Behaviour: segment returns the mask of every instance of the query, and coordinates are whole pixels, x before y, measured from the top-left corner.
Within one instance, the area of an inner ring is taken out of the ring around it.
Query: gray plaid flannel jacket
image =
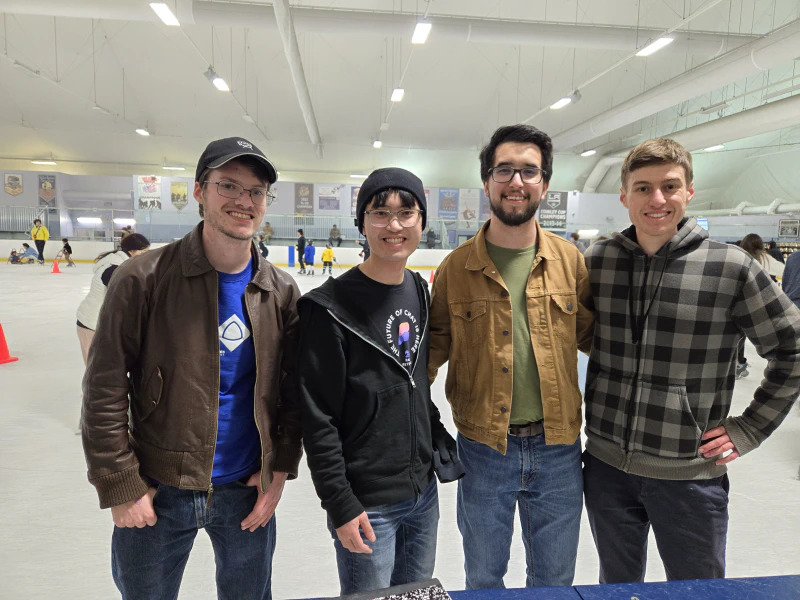
[[[637,243],[633,226],[611,239],[593,244],[585,253],[596,320],[585,394],[587,451],[600,460],[629,473],[659,479],[707,479],[723,475],[727,469],[697,453],[703,432],[723,424],[741,456],[759,446],[781,423],[800,392],[800,312],[755,259],[737,247],[709,240],[707,232],[691,218],[683,220],[676,235],[653,256],[649,258]],[[764,378],[742,416],[729,416],[734,385],[737,343],[745,335],[768,362]]]

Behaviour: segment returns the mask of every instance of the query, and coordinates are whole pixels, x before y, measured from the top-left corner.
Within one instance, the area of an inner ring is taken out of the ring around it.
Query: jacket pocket
[[[161,371],[158,367],[154,367],[146,384],[143,385],[142,390],[137,403],[132,404],[132,411],[136,407],[136,416],[138,421],[143,421],[148,418],[157,407],[161,399],[163,388],[163,379]]]
[[[615,442],[621,446],[625,444],[626,411],[632,389],[630,378],[611,377],[605,372],[593,373],[589,371],[586,384],[585,398],[587,431],[601,438]]]
[[[576,334],[576,324],[578,308],[577,294],[568,294],[566,295],[551,295],[549,304],[550,308],[551,322],[554,332],[563,339],[570,341],[573,345],[577,345]]]
[[[410,384],[403,383],[379,391],[375,398],[375,414],[365,431],[344,448],[346,467],[349,477],[361,484],[395,475],[409,468],[411,453]]]
[[[640,380],[639,400],[633,435],[633,449],[667,458],[693,458],[697,456],[702,431],[698,424],[690,406],[689,400],[685,386],[657,384]]]
[[[450,309],[452,317],[451,321],[456,329],[456,335],[460,342],[467,345],[476,346],[482,343],[485,335],[486,325],[489,317],[486,315],[487,311],[487,300],[475,300],[477,301],[457,302],[450,303]]]

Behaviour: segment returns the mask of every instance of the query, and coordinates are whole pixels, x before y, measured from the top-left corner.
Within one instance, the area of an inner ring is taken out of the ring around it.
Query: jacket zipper
[[[258,484],[259,491],[265,493],[262,486],[264,465],[263,461],[264,457],[264,439],[263,434],[259,425],[257,403],[257,395],[259,374],[258,359],[258,353],[257,350],[254,354],[254,358],[256,369],[256,376],[253,399],[254,397],[254,419],[259,434],[260,444],[260,451],[261,449],[259,460],[261,475]],[[252,327],[254,322],[250,309],[249,303],[247,301],[247,296],[245,296],[245,305],[250,322]],[[254,331],[253,339],[254,349],[256,336]],[[245,290],[245,294],[247,294],[247,290]]]
[[[334,320],[364,341],[389,357],[393,363],[400,367],[409,378],[410,384],[412,389],[411,394],[411,415],[415,415],[415,395],[416,385],[413,378],[413,374],[417,363],[419,350],[416,355],[410,372],[398,362],[392,354],[341,320],[328,308],[328,312]],[[416,427],[414,418],[411,419],[412,447],[412,453],[410,459],[410,466],[413,466],[413,462],[416,452]],[[428,328],[428,312],[426,308],[425,312],[426,318],[418,350],[421,348]],[[417,496],[421,491],[410,473],[411,480]],[[426,291],[423,298],[428,302],[428,296]]]
[[[214,489],[211,480],[213,476],[213,465],[216,448],[218,429],[219,407],[219,388],[220,384],[219,377],[219,368],[220,364],[219,357],[219,318],[218,277],[215,270],[214,276],[215,280],[215,304],[214,302],[215,318],[214,322],[217,323],[216,355],[217,357],[216,382],[216,388],[217,390],[215,404],[216,409],[214,417],[214,443],[210,461],[209,474],[209,482],[207,490],[208,494],[207,500],[204,509],[209,510]]]
[[[627,407],[628,411],[626,428],[627,432],[625,439],[625,450],[628,455],[626,458],[626,469],[627,464],[630,459],[630,451],[633,434],[633,422],[635,410],[637,393],[639,388],[638,381],[638,377],[641,365],[641,351],[644,335],[645,323],[643,321],[641,331],[638,332],[638,340],[635,345],[636,353],[635,370]],[[640,309],[644,312],[646,303],[646,292],[650,275],[651,259],[645,256],[645,264],[644,279],[640,301]],[[633,327],[638,330],[639,324],[638,325],[639,318],[635,314],[630,317],[636,321],[632,323]],[[633,289],[630,293],[634,293]]]

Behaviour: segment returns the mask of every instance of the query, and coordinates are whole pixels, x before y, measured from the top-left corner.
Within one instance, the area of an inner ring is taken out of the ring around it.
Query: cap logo
[[[237,142],[241,147],[246,148],[252,150],[253,148],[252,144],[248,142],[241,140],[237,141]]]

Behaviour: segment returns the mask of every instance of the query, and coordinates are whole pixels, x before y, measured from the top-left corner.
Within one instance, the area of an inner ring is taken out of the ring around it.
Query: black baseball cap
[[[238,137],[231,137],[210,142],[198,161],[195,180],[198,181],[205,170],[219,168],[231,160],[243,156],[253,156],[263,163],[269,174],[269,183],[274,184],[277,180],[277,170],[273,164],[260,149],[246,139]]]

